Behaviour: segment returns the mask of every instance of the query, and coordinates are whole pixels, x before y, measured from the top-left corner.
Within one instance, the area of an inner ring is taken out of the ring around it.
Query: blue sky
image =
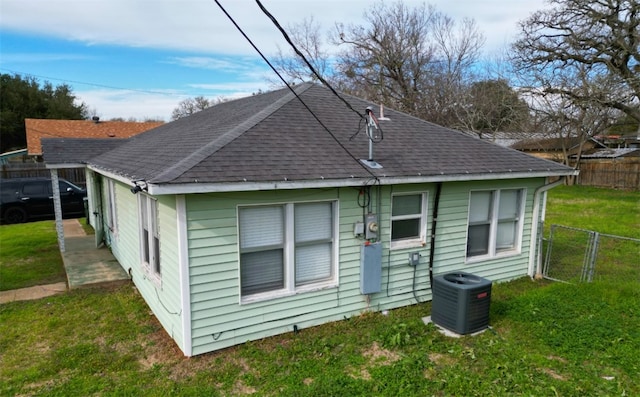
[[[54,85],[65,83],[71,86],[78,99],[85,103],[103,119],[118,117],[142,120],[146,118],[169,120],[172,110],[185,98],[198,96],[235,98],[271,88],[267,78],[273,77],[269,69],[217,6],[214,0],[0,0],[0,72],[30,75]],[[501,51],[517,32],[517,22],[545,5],[543,0],[435,0],[427,3],[457,20],[473,18],[486,38],[485,53],[490,56]],[[337,22],[361,24],[363,14],[375,1],[351,0],[262,0],[262,4],[286,27],[310,16],[328,31]],[[254,0],[218,0],[266,56],[274,55],[278,48],[288,49],[279,32],[259,9]],[[422,1],[404,0],[405,5],[418,6]]]

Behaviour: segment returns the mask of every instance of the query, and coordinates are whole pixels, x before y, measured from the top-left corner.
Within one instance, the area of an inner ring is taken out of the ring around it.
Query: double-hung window
[[[141,240],[141,245],[142,261],[152,275],[159,279],[161,273],[160,260],[160,246],[158,224],[157,200],[144,194],[138,194],[139,200]]]
[[[291,203],[278,205],[247,207],[239,207],[240,289],[241,297],[246,300],[258,299],[284,295],[335,283],[336,223],[336,202],[315,202],[313,203]]]
[[[107,217],[107,221],[109,229],[114,233],[118,232],[117,231],[117,224],[116,201],[115,182],[112,180],[108,180],[107,185],[108,208]]]
[[[426,193],[398,194],[392,196],[391,219],[391,248],[399,248],[420,245],[424,243],[426,232]]]
[[[502,253],[517,253],[520,247],[523,212],[524,189],[504,189],[502,190],[480,191],[473,191],[470,195],[468,230],[467,237],[467,258],[493,257]]]

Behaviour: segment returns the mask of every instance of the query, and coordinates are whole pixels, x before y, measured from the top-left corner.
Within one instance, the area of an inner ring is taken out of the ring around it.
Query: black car
[[[50,219],[55,218],[51,178],[15,178],[13,179],[0,179],[0,218],[3,223],[21,223],[29,220]],[[85,202],[87,194],[85,190],[61,178],[59,184],[63,218],[85,216]]]

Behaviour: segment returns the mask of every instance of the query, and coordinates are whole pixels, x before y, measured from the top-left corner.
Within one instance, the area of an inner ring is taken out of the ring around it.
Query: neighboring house
[[[548,135],[540,133],[514,132],[493,132],[469,133],[469,135],[491,142],[504,147],[511,147],[523,141],[539,140],[548,138]]]
[[[44,159],[52,170],[74,161],[87,164],[90,211],[101,214],[91,222],[135,284],[157,318],[187,357],[282,333],[339,320],[367,311],[387,310],[430,300],[432,275],[464,270],[498,282],[537,272],[537,238],[547,190],[558,184],[549,180],[578,173],[571,168],[495,145],[390,109],[386,112],[372,145],[365,132],[365,121],[329,90],[311,83],[293,87],[299,99],[286,89],[226,102],[123,141],[119,146],[96,157],[83,155],[80,141],[56,146],[56,140],[44,140]],[[361,115],[371,103],[354,97],[343,97]],[[419,258],[415,266],[410,266],[409,258]]]
[[[597,140],[590,138],[583,142],[583,139],[578,137],[564,137],[560,138],[535,138],[525,139],[512,144],[510,148],[538,157],[559,162],[565,161],[565,150],[567,157],[596,148],[605,148],[606,146]]]
[[[114,121],[101,121],[96,117],[92,120],[67,120],[45,119],[25,119],[25,124],[28,154],[32,156],[42,156],[41,138],[82,138],[103,139],[128,138],[164,124],[161,122],[136,122]]]

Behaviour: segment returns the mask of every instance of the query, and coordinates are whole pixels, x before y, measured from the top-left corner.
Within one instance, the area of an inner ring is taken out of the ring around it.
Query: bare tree
[[[585,108],[601,107],[619,110],[636,120],[640,121],[640,80],[637,75],[640,70],[640,4],[635,0],[549,0],[550,9],[538,11],[521,23],[519,39],[513,44],[514,55],[513,60],[518,70],[533,78],[530,85],[546,93],[559,95],[571,101],[574,106]]]
[[[287,34],[299,50],[311,64],[319,75],[324,79],[330,78],[331,71],[330,66],[330,55],[322,37],[321,27],[312,17],[303,19],[300,24],[289,25]],[[285,51],[278,47],[278,52],[272,61],[275,66],[288,83],[293,84],[310,81],[314,82],[318,81],[318,77],[309,69],[304,61],[291,49]],[[282,86],[282,81],[271,77],[269,80],[274,86]]]
[[[440,124],[452,126],[455,121],[455,107],[460,105],[458,97],[471,76],[471,66],[476,62],[484,40],[473,20],[465,20],[460,24],[430,6],[423,5],[413,8],[407,6],[401,1],[392,4],[380,2],[369,8],[365,17],[366,25],[336,25],[338,39],[334,41],[344,48],[336,65],[342,89]]]
[[[494,137],[496,132],[521,132],[525,136],[530,117],[528,105],[509,84],[505,79],[491,79],[472,83],[460,99],[465,105],[456,107],[458,123],[456,127],[464,131],[476,133],[479,137],[487,136]]]
[[[214,102],[202,96],[198,96],[194,98],[188,98],[182,101],[178,105],[178,107],[173,110],[171,118],[172,120],[176,120],[180,118],[188,116],[197,112],[205,109],[215,104]]]

